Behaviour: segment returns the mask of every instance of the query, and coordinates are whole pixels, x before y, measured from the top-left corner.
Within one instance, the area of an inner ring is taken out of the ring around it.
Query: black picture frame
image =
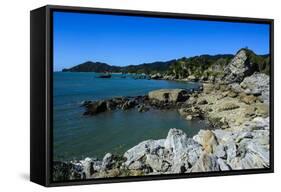
[[[157,12],[130,10],[126,10],[80,7],[62,6],[52,5],[49,5],[30,11],[30,47],[31,79],[30,83],[31,87],[30,94],[30,168],[30,180],[44,186],[58,186],[105,183],[139,181],[168,179],[191,178],[200,177],[221,176],[266,173],[274,173],[274,19],[269,19],[222,16],[202,15],[179,13]],[[246,170],[210,172],[183,174],[175,174],[163,175],[110,178],[83,180],[63,182],[52,182],[52,176],[51,172],[52,162],[52,123],[53,119],[52,114],[52,102],[53,87],[52,83],[53,59],[53,19],[52,15],[53,11],[77,12],[133,16],[184,19],[189,19],[215,21],[225,21],[249,23],[261,23],[270,25],[270,91],[270,168]]]

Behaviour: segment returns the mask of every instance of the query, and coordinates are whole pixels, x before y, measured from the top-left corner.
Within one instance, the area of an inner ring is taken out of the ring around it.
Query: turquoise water
[[[54,72],[54,95],[53,99],[54,103],[53,141],[54,160],[65,160],[80,159],[86,157],[96,157],[101,158],[108,152],[121,154],[141,141],[149,139],[157,139],[166,138],[169,128],[179,128],[184,130],[189,136],[193,136],[200,128],[204,128],[204,122],[200,121],[186,121],[175,111],[169,111],[151,110],[144,113],[140,113],[134,109],[127,111],[122,111],[118,110],[104,113],[93,116],[83,116],[84,108],[80,106],[82,101],[104,99],[119,96],[134,96],[147,94],[149,91],[164,88],[198,88],[198,84],[160,80],[133,79],[130,75],[126,78],[120,78],[121,74],[115,74],[109,79],[96,78],[98,74],[92,73],[70,73]]]

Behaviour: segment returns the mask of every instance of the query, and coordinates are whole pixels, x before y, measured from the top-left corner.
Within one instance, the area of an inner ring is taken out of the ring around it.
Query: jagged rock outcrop
[[[192,138],[188,138],[186,134],[181,130],[173,128],[169,130],[168,135],[166,139],[144,141],[124,153],[123,157],[118,157],[109,153],[104,156],[103,160],[88,158],[79,161],[69,162],[56,162],[53,173],[55,179],[60,180],[82,179],[91,178],[125,176],[159,174],[179,173],[200,172],[219,171],[260,168],[269,167],[269,131],[267,125],[268,119],[259,119],[259,126],[252,131],[243,130],[239,131],[223,130],[219,129],[213,130],[202,130]]]
[[[186,105],[185,101],[189,98],[189,94],[187,90],[183,89],[161,89],[149,92],[148,95],[139,96],[116,97],[109,99],[105,100],[91,101],[85,101],[80,104],[87,110],[84,113],[84,115],[96,115],[103,112],[115,110],[119,109],[124,111],[136,108],[140,112],[147,112],[150,108],[157,109],[178,109]]]
[[[164,146],[164,144],[165,140],[163,139],[161,140],[150,140],[144,141],[140,143],[134,147],[130,149],[124,153],[124,156],[126,159],[125,165],[128,166],[137,161],[139,161],[148,153],[157,151],[157,149],[165,147]]]
[[[238,82],[238,83],[242,82],[244,78],[252,74],[257,70],[255,65],[250,61],[246,49],[241,49],[230,62],[226,67],[224,70],[224,73],[225,75],[222,80],[225,83],[233,83]]]

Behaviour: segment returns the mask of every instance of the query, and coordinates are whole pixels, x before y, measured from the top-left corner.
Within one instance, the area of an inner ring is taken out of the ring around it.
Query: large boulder
[[[251,75],[256,69],[254,64],[250,62],[250,60],[247,54],[247,50],[245,49],[241,49],[230,62],[226,67],[224,71],[225,76],[223,78],[223,82],[228,83],[233,83],[238,82],[238,83],[242,82],[245,77]]]
[[[158,89],[160,90],[150,91],[148,95],[149,99],[154,100],[166,102],[183,102],[187,100],[188,98],[188,92],[186,90],[182,89]]]
[[[201,154],[202,150],[201,146],[195,141],[192,139],[187,137],[187,136],[182,130],[173,128],[174,129],[170,129],[167,137],[164,144],[165,149],[170,150],[173,155],[173,165],[180,165],[184,163],[187,167],[189,163],[190,164],[193,165],[197,160]]]
[[[164,147],[165,138],[160,140],[147,140],[142,142],[130,149],[124,153],[124,157],[126,158],[125,165],[128,166],[136,161],[141,161],[144,156],[145,158],[145,155],[150,153],[153,151],[154,151],[159,148]]]
[[[185,151],[189,144],[187,135],[182,131],[182,130],[173,128],[169,130],[168,135],[165,141],[164,146],[167,149],[171,150],[173,153],[178,154],[183,153],[181,152]]]
[[[269,76],[265,74],[261,73],[254,73],[254,74],[250,76],[245,78],[240,84],[242,88],[243,88],[245,93],[259,96],[263,102],[267,103],[269,102],[269,90],[270,86],[269,81]]]

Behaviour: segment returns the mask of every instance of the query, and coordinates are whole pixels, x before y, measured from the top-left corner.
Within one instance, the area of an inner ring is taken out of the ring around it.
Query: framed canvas
[[[273,55],[273,19],[249,18],[126,10],[74,7],[48,5],[31,11],[31,88],[30,177],[31,181],[46,186],[53,186],[166,179],[170,179],[264,173],[273,173]]]

